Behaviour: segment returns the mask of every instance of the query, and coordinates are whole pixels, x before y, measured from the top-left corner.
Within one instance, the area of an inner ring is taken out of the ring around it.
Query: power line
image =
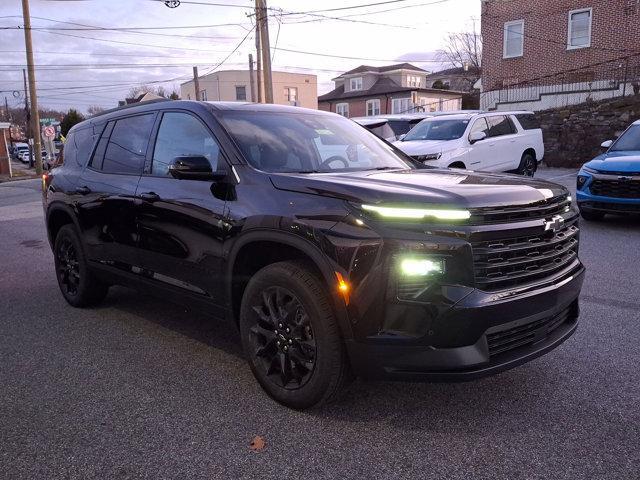
[[[397,59],[388,59],[370,58],[349,56],[328,54],[325,53],[304,51],[279,47],[272,47],[272,49],[293,53],[325,57],[334,58],[354,60],[370,61],[381,62],[393,62],[402,63],[406,62],[427,63],[442,63],[441,61],[433,59],[407,59],[398,61]]]

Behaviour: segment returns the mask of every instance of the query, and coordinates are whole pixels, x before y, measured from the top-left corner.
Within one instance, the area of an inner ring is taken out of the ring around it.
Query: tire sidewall
[[[318,298],[308,286],[292,276],[290,272],[277,263],[264,268],[251,279],[245,290],[242,301],[239,326],[243,348],[252,372],[264,390],[279,402],[293,408],[301,409],[310,407],[322,401],[326,393],[330,389],[333,377],[342,360],[339,342],[341,341],[336,330],[327,298]],[[277,385],[267,378],[261,366],[256,363],[250,338],[250,328],[256,323],[257,315],[253,310],[253,306],[261,304],[261,291],[273,286],[279,286],[288,290],[297,297],[309,317],[316,345],[316,359],[313,372],[306,384],[295,390],[287,390]],[[316,284],[322,285],[317,279]]]
[[[525,153],[522,157],[518,171],[518,173],[525,176],[530,176],[526,174],[527,170],[526,168],[528,163],[533,163],[533,170],[530,177],[534,176],[537,169],[535,164],[536,160],[534,156],[529,153]]]
[[[62,227],[57,234],[54,245],[54,258],[56,278],[62,294],[68,303],[74,306],[83,306],[88,293],[88,282],[90,274],[82,246],[74,226],[69,224]],[[78,263],[78,268],[80,277],[77,291],[75,295],[68,294],[60,281],[59,268],[58,252],[61,245],[64,240],[69,240],[72,244],[75,250]]]

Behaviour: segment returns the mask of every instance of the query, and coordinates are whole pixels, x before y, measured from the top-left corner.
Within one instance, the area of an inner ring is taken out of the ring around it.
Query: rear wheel
[[[605,216],[605,212],[596,211],[580,208],[579,209],[581,217],[588,221],[599,221],[603,220]]]
[[[82,250],[79,238],[73,225],[68,224],[63,226],[57,234],[54,245],[54,259],[58,283],[65,300],[74,307],[83,307],[95,305],[104,299],[108,291],[108,286],[97,279],[90,270],[85,256]]]
[[[537,162],[535,156],[530,153],[524,153],[521,159],[520,165],[516,171],[518,174],[530,177],[533,177],[537,168]]]
[[[245,290],[242,301],[240,317],[240,331],[244,350],[253,373],[264,390],[278,402],[295,409],[305,409],[332,400],[341,392],[350,379],[349,366],[337,323],[324,284],[305,263],[294,262],[280,262],[265,267],[253,276]]]

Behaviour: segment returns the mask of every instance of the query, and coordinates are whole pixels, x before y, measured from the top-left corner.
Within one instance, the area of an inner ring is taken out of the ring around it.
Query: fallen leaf
[[[255,436],[250,445],[250,449],[253,451],[260,451],[264,449],[266,444],[265,440],[260,436]]]

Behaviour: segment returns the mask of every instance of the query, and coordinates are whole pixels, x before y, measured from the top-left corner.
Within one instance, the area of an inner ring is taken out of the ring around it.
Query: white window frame
[[[297,102],[298,100],[298,88],[296,87],[284,87],[285,99],[290,102]]]
[[[207,93],[206,89],[204,89],[200,91],[200,100],[203,101],[207,101]]]
[[[510,58],[516,58],[523,57],[524,53],[524,41],[525,23],[524,19],[516,20],[515,21],[505,22],[503,30],[503,58],[507,59]],[[520,40],[520,53],[516,55],[507,55],[507,41],[508,37],[507,34],[509,27],[516,25],[521,25],[522,28],[522,32]]]
[[[345,117],[349,118],[349,104],[347,103],[339,103],[337,104],[336,105],[336,113]]]
[[[412,87],[421,87],[422,83],[422,78],[418,75],[408,75],[407,78],[407,86]]]
[[[392,99],[392,114],[407,113],[411,112],[414,106],[411,101],[411,97],[403,97],[401,98],[396,98]],[[405,102],[407,102],[407,108],[403,108],[402,105]],[[397,107],[399,104],[400,108]]]
[[[247,101],[248,96],[247,95],[247,89],[246,85],[235,85],[235,100],[238,101]],[[238,99],[238,88],[244,88],[245,98],[244,100]]]
[[[592,33],[593,11],[592,7],[570,10],[568,16],[567,41],[567,50],[572,50],[584,48],[590,48],[592,41]],[[585,45],[579,45],[575,46],[571,44],[572,30],[572,16],[579,13],[583,13],[585,12],[589,12],[589,27],[588,43]]]
[[[350,91],[358,91],[363,89],[363,77],[355,77],[350,79]],[[355,82],[355,86],[354,88],[354,84]]]
[[[370,99],[366,101],[366,116],[371,116],[380,115],[381,112],[380,107],[381,109],[380,99]],[[369,113],[369,109],[371,105],[371,113]]]

